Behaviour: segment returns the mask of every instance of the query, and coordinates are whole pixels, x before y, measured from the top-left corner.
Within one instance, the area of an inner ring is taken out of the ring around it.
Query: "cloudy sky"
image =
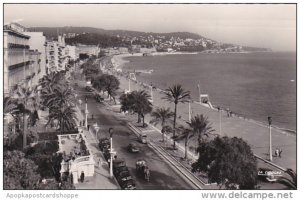
[[[85,26],[109,29],[120,29],[151,32],[162,32],[185,31],[196,33],[209,38],[222,42],[232,43],[236,44],[271,48],[277,51],[296,51],[296,4],[192,4],[91,4],[4,4],[4,22],[10,22],[15,20],[26,27],[39,26]]]

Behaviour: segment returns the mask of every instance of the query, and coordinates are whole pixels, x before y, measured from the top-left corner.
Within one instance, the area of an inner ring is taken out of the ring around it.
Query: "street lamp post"
[[[219,127],[220,131],[220,136],[222,133],[222,110],[219,110],[219,124],[220,122],[219,126],[221,127]]]
[[[200,84],[198,82],[197,88],[198,86],[199,99],[199,103],[201,103],[201,95]]]
[[[271,127],[272,119],[269,115],[268,117],[269,131],[269,151],[270,161],[272,161],[272,138]]]
[[[153,87],[151,83],[150,88],[151,101],[153,104]]]
[[[95,127],[96,134],[95,132],[96,136],[96,140],[99,141],[98,136],[98,132],[100,128],[96,122],[94,129]]]
[[[85,98],[85,127],[87,128],[88,121],[87,120],[88,115],[87,102],[87,98]]]
[[[128,92],[132,91],[131,90],[130,80],[130,76],[128,80],[129,82],[129,88]]]
[[[113,156],[114,152],[113,151],[112,140],[113,132],[113,128],[109,128],[110,140],[110,176],[113,177]]]
[[[188,104],[189,108],[189,114],[188,112],[189,116],[189,122],[191,122],[191,102],[189,100]]]

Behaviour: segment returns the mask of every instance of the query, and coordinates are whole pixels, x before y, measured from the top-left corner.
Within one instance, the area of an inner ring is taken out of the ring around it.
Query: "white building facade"
[[[27,87],[31,87],[37,82],[32,80],[36,76],[38,76],[41,62],[40,58],[41,54],[37,51],[30,50],[30,42],[29,44],[30,36],[26,34],[26,28],[16,23],[12,23],[4,26],[3,48],[4,60],[4,96],[10,96],[18,87],[22,85]]]
[[[69,58],[68,60],[68,55],[66,55],[66,48],[64,38],[63,36],[58,36],[58,41],[47,41],[46,44],[46,61],[47,71],[48,73],[61,71],[66,69],[66,67],[68,64]]]

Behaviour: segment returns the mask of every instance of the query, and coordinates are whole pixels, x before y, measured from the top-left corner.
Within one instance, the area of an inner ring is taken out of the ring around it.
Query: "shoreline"
[[[115,55],[111,57],[111,60],[115,60],[112,63],[116,71],[121,71],[122,73],[122,69],[125,64],[131,62],[128,60],[126,60],[126,58],[138,56],[143,56],[143,54],[141,53],[138,53],[134,54],[125,54]],[[269,127],[268,124],[260,121],[249,118],[247,118],[247,117],[233,112],[233,116],[237,117],[243,120],[265,127]],[[272,128],[274,128],[281,132],[282,134],[287,135],[291,135],[295,136],[297,135],[297,131],[289,128],[285,128],[274,125],[272,125]],[[136,83],[140,85],[145,88],[150,87],[150,84],[148,83],[142,82],[137,80]],[[218,106],[213,104],[213,108],[208,108],[216,111]],[[160,92],[164,90],[156,86],[156,89]],[[226,110],[227,109],[219,107],[221,108],[221,111],[226,112]],[[173,55],[173,54],[167,54],[165,53],[160,55]],[[206,106],[202,104],[198,104],[201,106],[206,107]],[[174,55],[178,55],[181,53],[177,52],[177,54],[174,54]],[[193,98],[192,101],[197,102]],[[185,54],[187,53],[182,53]]]

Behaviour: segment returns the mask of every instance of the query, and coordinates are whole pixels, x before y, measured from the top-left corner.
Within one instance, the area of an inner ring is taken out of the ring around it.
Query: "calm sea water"
[[[138,80],[153,84],[163,89],[176,83],[182,84],[185,89],[190,90],[193,99],[198,100],[198,93],[197,84],[200,84],[202,94],[209,94],[212,104],[224,108],[228,108],[239,115],[259,121],[267,123],[267,116],[272,116],[273,124],[279,127],[296,130],[296,53],[287,53],[267,52],[265,53],[233,54],[207,54],[185,55],[173,55],[146,57],[130,57],[125,59],[131,61],[125,65],[124,70],[143,69],[154,69],[153,74],[141,74],[137,76]]]

